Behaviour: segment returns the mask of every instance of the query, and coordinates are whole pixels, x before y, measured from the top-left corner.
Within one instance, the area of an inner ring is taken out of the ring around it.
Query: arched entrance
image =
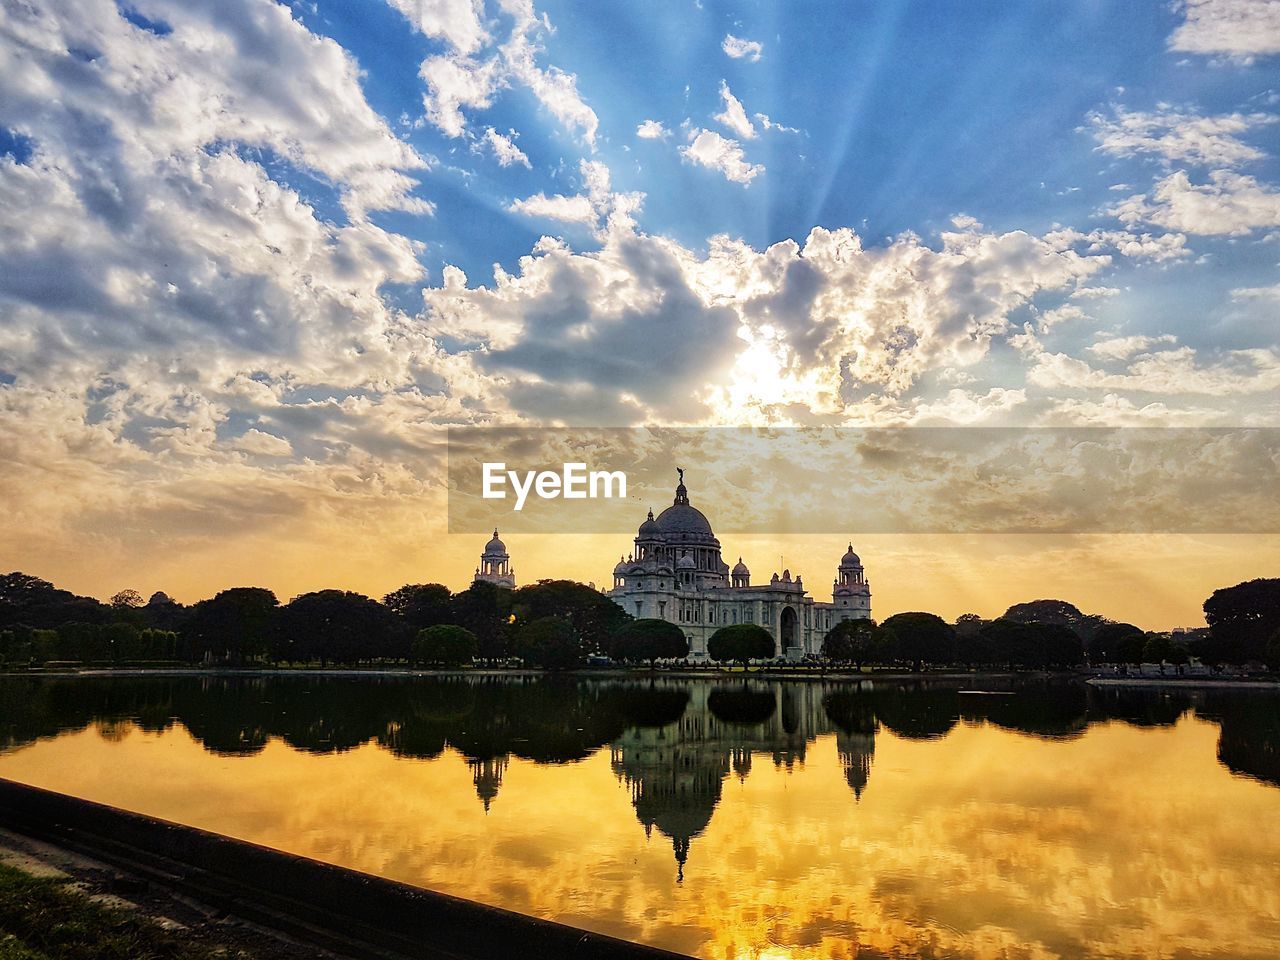
[[[790,648],[799,646],[798,629],[798,618],[794,608],[787,606],[781,611],[779,629],[779,646],[778,655],[785,656]]]

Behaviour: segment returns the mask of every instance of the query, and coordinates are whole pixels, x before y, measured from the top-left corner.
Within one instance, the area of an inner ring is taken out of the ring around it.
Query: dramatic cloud
[[[604,225],[614,229],[631,229],[633,215],[642,205],[644,195],[636,193],[619,194],[612,192],[610,171],[603,162],[583,160],[579,165],[581,184],[586,193],[569,196],[558,194],[549,197],[542,193],[515,201],[507,208],[514,213],[566,222],[598,226]]]
[[[1193,184],[1185,171],[1178,171],[1158,181],[1150,195],[1136,194],[1110,208],[1108,212],[1127,225],[1147,223],[1171,230],[1200,235],[1244,235],[1258,229],[1280,226],[1280,194],[1254,178],[1224,170],[1210,172],[1208,183]]]
[[[720,95],[724,104],[724,110],[720,113],[715,115],[714,119],[736,134],[744,139],[752,139],[756,137],[756,130],[747,116],[742,104],[731,92],[726,82],[721,80]]]
[[[715,131],[698,128],[689,131],[690,143],[679,148],[681,155],[693,163],[718,171],[728,180],[746,185],[765,170],[764,165],[748,163],[739,141],[724,137]]]
[[[1181,6],[1185,13],[1185,20],[1169,38],[1169,45],[1172,50],[1203,54],[1223,54],[1246,60],[1258,56],[1280,53],[1280,5],[1272,0],[1182,0]]]
[[[1156,337],[1137,335],[1136,336],[1116,337],[1099,341],[1085,349],[1103,360],[1123,360],[1138,353],[1148,352],[1155,347],[1176,344],[1177,338],[1172,335],[1164,335]]]
[[[760,42],[739,38],[731,34],[727,34],[721,44],[723,51],[730,57],[736,59],[748,59],[752,61],[759,61],[762,55],[763,47]]]
[[[1176,161],[1203,165],[1232,166],[1260,159],[1264,156],[1261,150],[1244,142],[1240,137],[1259,127],[1276,123],[1276,115],[1257,113],[1246,115],[1237,113],[1210,117],[1175,110],[1165,104],[1153,112],[1127,111],[1118,106],[1111,117],[1095,111],[1088,116],[1089,126],[1100,151],[1118,156],[1155,155],[1167,163]]]

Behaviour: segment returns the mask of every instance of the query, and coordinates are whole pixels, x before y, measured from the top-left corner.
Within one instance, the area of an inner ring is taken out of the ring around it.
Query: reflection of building
[[[510,563],[510,557],[503,542],[498,535],[496,527],[492,538],[486,545],[481,555],[480,564],[475,571],[474,582],[487,582],[513,589],[516,584],[514,570]]]
[[[771,756],[776,766],[789,768],[804,762],[807,745],[820,736],[830,734],[834,728],[823,705],[823,690],[817,685],[798,686],[775,683],[755,683],[727,688],[704,684],[689,685],[691,699],[680,720],[662,727],[631,726],[611,744],[612,771],[629,787],[636,814],[648,833],[654,829],[671,841],[681,879],[692,840],[705,830],[721,797],[722,783],[731,773],[743,780],[749,774],[754,753]],[[837,748],[851,787],[859,798],[869,774],[874,734],[848,736],[837,731]],[[773,709],[766,718],[750,723],[717,706],[715,694],[749,691],[756,697],[773,698]]]
[[[851,545],[839,564],[831,603],[818,602],[808,595],[801,578],[786,570],[773,574],[768,584],[750,584],[750,572],[741,559],[731,570],[721,557],[721,545],[704,514],[690,503],[682,473],[673,504],[655,518],[651,511],[639,528],[632,556],[621,559],[614,569],[614,585],[607,595],[635,617],[663,619],[679,625],[690,641],[691,659],[705,659],[707,639],[722,626],[749,622],[763,626],[774,637],[777,654],[795,657],[818,653],[827,630],[843,619],[870,619],[870,586],[860,560]]]
[[[481,760],[468,760],[467,764],[473,775],[473,782],[478,796],[487,812],[500,787],[509,761],[506,755],[500,757]]]

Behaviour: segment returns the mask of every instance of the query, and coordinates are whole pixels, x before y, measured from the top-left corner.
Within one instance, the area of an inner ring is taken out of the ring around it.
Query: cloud
[[[1137,353],[1149,352],[1153,347],[1176,344],[1178,338],[1173,335],[1150,336],[1137,335],[1133,336],[1110,338],[1096,342],[1087,348],[1087,351],[1104,360],[1123,360]]]
[[[387,0],[391,5],[405,16],[414,27],[427,36],[444,40],[459,53],[465,55],[473,53],[489,40],[489,35],[481,23],[483,8],[480,0]]]
[[[530,197],[513,201],[508,208],[513,213],[571,223],[578,223],[594,225],[598,219],[598,214],[588,197],[580,195],[568,196],[557,194],[549,197],[540,192]]]
[[[293,450],[292,445],[286,439],[251,428],[234,441],[232,445],[234,449],[254,455],[283,457],[292,455]]]
[[[1171,50],[1202,54],[1221,54],[1248,61],[1257,56],[1280,53],[1280,5],[1270,0],[1182,0],[1180,6],[1186,15],[1184,21],[1168,39]]]
[[[481,109],[489,107],[495,93],[503,84],[499,61],[493,57],[482,61],[455,54],[449,54],[429,58],[420,65],[419,75],[429,88],[423,98],[426,118],[448,136],[457,138],[465,134],[466,120],[462,113],[462,108]]]
[[[744,139],[754,139],[757,135],[755,128],[747,116],[742,104],[731,92],[726,82],[722,80],[720,87],[720,95],[724,104],[724,111],[712,117],[717,121],[736,134]]]
[[[614,193],[611,188],[611,177],[608,167],[601,161],[581,160],[579,166],[581,181],[586,193],[568,196],[559,193],[549,197],[541,192],[531,197],[514,201],[508,208],[511,212],[529,216],[588,225],[598,228],[603,238],[605,230],[631,229],[632,215],[640,209],[643,201],[643,193]]]
[[[764,165],[748,163],[739,141],[724,137],[716,132],[699,128],[690,131],[690,143],[679,148],[681,155],[691,162],[719,172],[728,180],[746,185],[765,170]]]
[[[748,59],[753,62],[759,61],[762,55],[763,47],[760,42],[739,38],[731,34],[727,34],[721,44],[723,52],[733,59]]]
[[[1173,161],[1227,167],[1261,159],[1266,154],[1239,138],[1257,127],[1276,123],[1276,115],[1257,113],[1246,115],[1238,113],[1207,117],[1194,113],[1177,111],[1167,105],[1161,105],[1153,112],[1126,111],[1123,107],[1115,107],[1111,117],[1096,111],[1088,115],[1087,121],[1100,151],[1116,156],[1155,155],[1167,164]]]
[[[579,133],[587,145],[594,146],[599,123],[597,115],[583,100],[577,88],[577,77],[553,65],[543,69],[536,64],[536,55],[541,51],[524,33],[516,32],[502,48],[503,57],[511,77],[525,85],[551,114],[568,130]]]
[[[657,120],[647,119],[637,126],[636,136],[641,139],[665,139],[670,135],[670,131],[666,128]]]
[[[1200,235],[1244,235],[1258,229],[1280,226],[1280,194],[1254,178],[1224,170],[1209,173],[1209,183],[1193,184],[1185,171],[1178,171],[1158,181],[1150,195],[1134,194],[1106,211],[1128,225],[1148,223],[1176,231]]]
[[[496,132],[494,128],[490,127],[485,130],[484,142],[488,144],[501,167],[508,167],[517,164],[531,170],[531,164],[526,154],[514,144],[515,130],[509,130],[507,136]]]

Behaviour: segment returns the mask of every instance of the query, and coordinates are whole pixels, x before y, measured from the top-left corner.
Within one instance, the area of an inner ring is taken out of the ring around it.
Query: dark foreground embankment
[[[324,948],[356,957],[417,958],[461,960],[519,957],[523,960],[672,960],[680,955],[545,921],[199,830],[0,778],[0,826],[91,856],[202,902]]]

